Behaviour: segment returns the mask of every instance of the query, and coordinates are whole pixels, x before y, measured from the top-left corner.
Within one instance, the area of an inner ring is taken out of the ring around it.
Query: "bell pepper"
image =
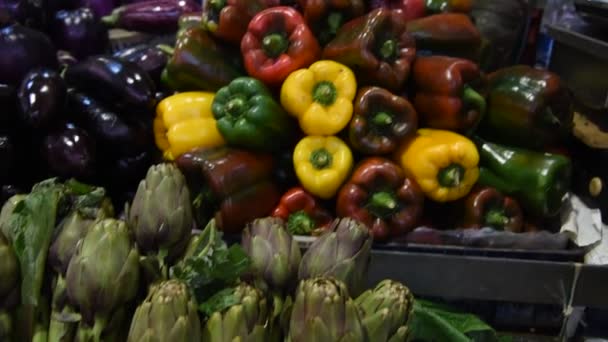
[[[473,0],[426,0],[426,9],[425,13],[428,15],[439,13],[451,12],[455,12],[467,14],[471,12],[473,5]]]
[[[475,184],[479,175],[479,154],[474,143],[466,137],[450,131],[431,129],[419,129],[416,136],[403,144],[396,156],[407,176],[413,178],[419,185],[427,197],[437,202],[448,202],[457,200],[466,196]]]
[[[569,158],[559,154],[549,154],[491,143],[478,139],[479,151],[481,158],[479,184],[483,186],[493,187],[507,195],[515,198],[526,212],[539,218],[554,217],[560,213],[564,197],[570,189],[572,166]]]
[[[209,218],[209,214],[216,219],[219,228],[229,234],[239,234],[246,224],[256,218],[268,216],[276,206],[280,198],[280,194],[272,179],[273,160],[270,156],[226,147],[218,147],[209,149],[197,149],[181,155],[176,161],[177,165],[184,174],[187,180],[192,193],[195,197],[193,205],[199,225],[203,226]]]
[[[203,27],[213,35],[227,42],[237,45],[241,43],[242,38],[247,31],[247,27],[251,19],[259,12],[267,8],[280,5],[280,0],[209,0],[204,2],[202,19]]]
[[[273,98],[271,93],[261,81],[248,77],[241,77],[232,81],[229,85],[218,90],[213,101],[212,110],[217,122],[217,129],[231,146],[264,151],[278,150],[287,144],[293,137],[296,127],[291,118]]]
[[[378,157],[371,157],[362,161],[353,173],[350,179],[341,189],[337,198],[337,213],[339,217],[350,217],[360,221],[369,227],[375,241],[385,241],[390,237],[394,237],[406,234],[416,228],[423,214],[424,194],[416,182],[409,178],[398,165],[387,159]]]
[[[415,40],[406,30],[406,23],[389,9],[379,8],[363,16],[350,21],[341,28],[334,39],[325,46],[323,53],[323,58],[340,62],[353,69],[361,85],[374,85],[386,88],[392,91],[400,90],[409,76],[411,64],[416,56]]]
[[[425,16],[426,8],[426,0],[372,0],[371,5],[372,9],[379,8],[379,7],[391,9],[394,12],[405,22],[411,21],[411,20],[423,17]]]
[[[455,131],[463,133],[468,133],[474,130],[482,118],[486,108],[485,98],[476,90],[480,85],[481,76],[479,67],[474,63],[468,60],[439,56],[417,57],[413,70],[413,75],[417,90],[414,99],[414,104],[422,122],[428,127]]]
[[[174,49],[169,52],[173,55],[168,62],[161,78],[162,83],[171,90],[178,91],[215,91],[228,84],[234,79],[242,75],[237,65],[231,61],[230,53],[218,45],[201,27],[191,27],[182,31],[178,38]]]
[[[288,113],[297,118],[303,132],[309,135],[333,135],[339,132],[348,125],[353,113],[353,102],[357,89],[356,77],[348,67],[334,61],[322,60],[313,64],[307,69],[301,69],[291,73],[282,85],[280,99],[281,103]]]
[[[415,133],[418,127],[418,117],[415,110],[408,100],[393,94],[387,90],[377,87],[366,87],[359,90],[354,107],[354,115],[349,128],[349,136],[352,147],[362,153],[373,155],[380,155],[394,152],[402,140]]]
[[[281,198],[279,204],[275,209],[272,216],[281,218],[287,222],[287,228],[292,235],[320,235],[329,225],[333,219],[331,214],[321,206],[320,201],[301,187],[294,187],[285,193]]]
[[[289,74],[298,69],[306,67],[318,60],[322,51],[318,42],[302,16],[294,9],[285,5],[264,10],[259,13],[249,22],[248,29],[241,42],[241,49],[246,69],[249,75],[273,86],[278,86],[286,79]]]
[[[517,201],[509,196],[505,196],[499,191],[490,187],[481,187],[468,195],[465,201],[464,227],[476,229],[486,227],[513,232],[521,232],[523,229],[523,213]]]
[[[198,147],[216,147],[226,144],[216,126],[216,122],[211,111],[214,94],[205,92],[184,92],[164,98],[157,106],[153,127],[156,145],[163,153],[164,159],[173,160],[181,154]]]
[[[573,123],[573,110],[569,94],[557,75],[545,70],[540,70],[527,66],[513,66],[496,72],[488,76],[488,103],[487,112],[479,127],[479,133],[482,137],[489,138],[496,142],[509,145],[536,149],[540,149],[562,141],[570,133]]]
[[[467,15],[458,13],[444,13],[430,16],[411,21],[407,25],[407,31],[415,37],[417,50],[419,54],[430,55],[440,55],[453,57],[466,58],[475,61],[479,59],[479,53],[481,46],[481,34]]]
[[[353,163],[353,156],[348,146],[340,139],[334,136],[307,136],[301,140],[295,147],[293,155],[293,161],[296,174],[304,189],[313,194],[323,199],[329,199],[335,195],[350,173]]]
[[[361,16],[365,13],[365,2],[362,0],[297,0],[298,3],[302,10],[305,19],[315,34],[321,44],[325,44],[331,40],[336,34],[341,26],[350,19]]]

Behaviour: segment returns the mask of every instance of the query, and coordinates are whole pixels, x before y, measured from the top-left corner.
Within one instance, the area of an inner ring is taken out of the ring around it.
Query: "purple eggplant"
[[[42,67],[48,67],[52,68],[56,67],[56,51],[51,41],[45,34],[18,24],[13,24],[0,30],[0,84],[18,85],[26,74],[33,68]]]
[[[86,131],[72,124],[67,124],[55,130],[45,137],[43,144],[43,156],[47,163],[50,172],[54,175],[67,178],[72,177],[83,179],[87,179],[93,175],[95,170],[95,146],[92,140]]]
[[[0,27],[4,27],[11,24],[19,23],[32,28],[43,30],[46,28],[47,18],[49,11],[46,1],[34,0],[0,0]]]
[[[0,184],[6,183],[8,180],[13,168],[15,164],[15,154],[13,142],[10,136],[2,134],[0,137]]]
[[[87,59],[67,68],[64,76],[69,86],[93,96],[105,104],[111,104],[122,111],[141,113],[141,110],[151,110],[155,104],[155,85],[145,70],[133,63],[108,56],[95,56]]]
[[[123,151],[127,153],[131,153],[149,145],[152,139],[149,136],[144,127],[136,122],[134,123],[127,118],[122,118],[116,113],[106,108],[95,99],[71,88],[68,92],[68,108],[74,122],[85,129],[93,135],[96,141],[112,154],[118,151]]]
[[[169,58],[166,52],[163,51],[158,47],[154,45],[145,45],[145,44],[118,51],[113,56],[136,64],[146,71],[152,79],[157,85],[160,84],[160,78]]]
[[[118,4],[116,0],[77,0],[80,7],[87,7],[91,9],[97,18],[100,18],[104,16],[109,15],[112,11]]]
[[[89,56],[103,53],[108,45],[108,33],[106,27],[95,16],[91,9],[87,8],[79,8],[74,10],[63,10],[56,12],[50,26],[50,35],[57,48],[68,51],[77,59],[81,59]]]
[[[0,84],[0,133],[12,130],[14,127],[18,117],[17,113],[16,98],[16,94],[17,92],[14,86],[5,84]]]
[[[36,129],[40,129],[48,127],[51,123],[56,122],[63,110],[67,89],[64,81],[58,73],[49,69],[41,68],[32,71],[26,75],[21,84],[17,93],[21,121],[27,126]]]
[[[169,33],[177,31],[179,18],[183,14],[202,11],[200,4],[192,0],[149,0],[151,1],[140,2],[122,6],[114,10],[111,15],[101,19],[108,25],[128,30],[153,33]]]

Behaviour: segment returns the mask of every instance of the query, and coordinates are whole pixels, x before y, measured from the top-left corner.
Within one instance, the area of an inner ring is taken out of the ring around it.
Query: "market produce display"
[[[446,310],[416,301],[405,285],[389,280],[370,286],[366,281],[371,249],[386,244],[407,241],[439,244],[473,232],[517,235],[556,232],[572,179],[573,161],[567,151],[574,113],[568,90],[556,74],[522,65],[506,65],[495,43],[471,16],[473,1],[454,0],[348,1],[210,0],[199,3],[187,0],[91,1],[44,2],[0,0],[0,184],[2,188],[0,224],[0,278],[9,280],[0,284],[0,340],[19,341],[237,341],[404,341],[416,334],[415,311]],[[148,41],[118,49],[110,33],[115,28],[139,32]],[[304,252],[297,243],[304,236],[312,236],[313,244]],[[222,238],[243,240],[229,247]]]

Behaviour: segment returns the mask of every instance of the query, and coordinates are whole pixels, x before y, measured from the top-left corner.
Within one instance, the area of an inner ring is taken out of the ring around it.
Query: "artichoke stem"
[[[106,325],[106,319],[101,317],[96,317],[92,332],[93,332],[93,341],[96,342],[101,342],[101,336]]]

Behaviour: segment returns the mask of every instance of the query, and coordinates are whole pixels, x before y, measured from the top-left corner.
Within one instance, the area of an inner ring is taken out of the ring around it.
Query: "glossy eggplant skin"
[[[148,45],[145,44],[121,50],[114,53],[114,57],[134,63],[147,72],[156,85],[160,85],[160,78],[169,58],[167,54],[155,45]]]
[[[0,29],[0,83],[11,85],[18,85],[26,74],[31,70],[38,67],[44,67],[55,68],[57,64],[56,59],[56,50],[48,36],[40,32],[18,24],[13,24],[4,28]]]
[[[17,95],[21,122],[27,126],[36,130],[46,128],[60,117],[64,109],[66,93],[67,89],[64,81],[61,77],[58,72],[47,68],[34,69],[26,75],[20,85]]]
[[[201,7],[199,3],[193,0],[150,0],[148,1],[134,3],[122,6],[114,10],[112,14],[102,19],[108,24],[122,29],[152,33],[170,33],[175,32],[178,28],[178,22],[181,15],[196,12],[201,12]]]
[[[37,0],[0,0],[0,28],[11,24],[18,23],[36,29],[43,30],[46,28],[47,20],[47,14],[49,13],[48,0],[43,1]],[[61,2],[65,0],[57,0]]]
[[[14,144],[12,138],[8,135],[0,134],[0,184],[4,184],[9,181],[12,172],[15,165],[15,151]]]
[[[63,10],[56,12],[50,26],[50,35],[56,47],[69,52],[78,59],[82,59],[89,56],[103,53],[108,45],[108,33],[106,28],[95,15],[91,9],[82,7],[74,10]]]
[[[130,113],[139,112],[152,109],[155,104],[155,85],[145,70],[133,63],[121,60],[115,57],[105,56],[94,56],[67,68],[64,77],[69,86],[91,95],[106,104],[112,104],[119,109]]]
[[[67,108],[70,113],[70,119],[91,134],[97,143],[107,149],[107,152],[113,155],[118,151],[122,151],[126,153],[132,153],[151,143],[151,137],[145,130],[146,128],[133,119],[123,118],[117,113],[107,108],[94,98],[71,88],[68,92]]]
[[[76,0],[80,7],[86,7],[91,9],[97,18],[100,18],[107,15],[111,13],[113,9],[117,6],[117,0]]]
[[[70,123],[58,127],[44,138],[42,149],[42,154],[44,159],[47,163],[49,170],[53,175],[67,178],[72,177],[84,180],[89,179],[94,175],[96,160],[95,145],[86,131]]]
[[[17,116],[16,95],[17,91],[15,87],[11,85],[4,84],[0,84],[0,133],[10,131],[14,128],[17,121]]]

